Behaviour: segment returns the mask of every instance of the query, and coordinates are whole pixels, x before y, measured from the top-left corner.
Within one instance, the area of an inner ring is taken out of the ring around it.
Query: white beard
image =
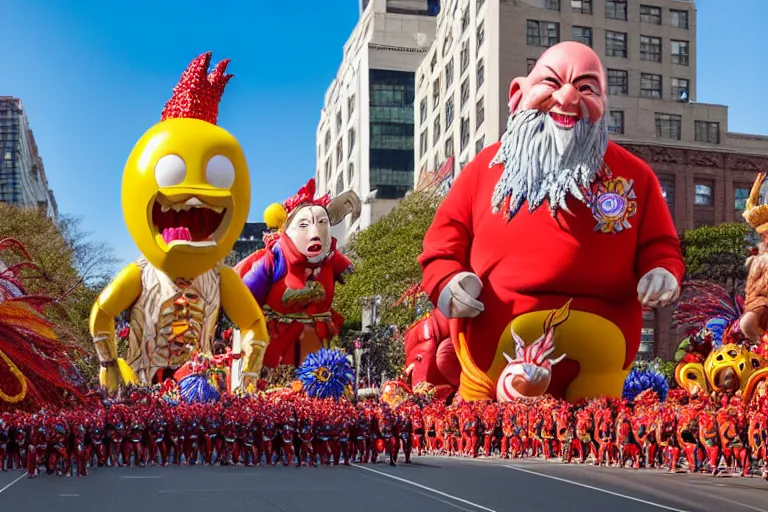
[[[537,110],[521,110],[510,115],[506,133],[502,136],[500,149],[490,165],[504,164],[504,171],[494,190],[491,207],[494,213],[499,212],[506,199],[509,198],[509,219],[513,217],[527,200],[529,212],[533,212],[547,199],[551,215],[556,216],[560,209],[569,212],[565,202],[569,195],[586,202],[582,190],[590,185],[601,168],[608,143],[608,134],[605,116],[595,123],[579,120],[572,129],[560,129],[548,113]]]

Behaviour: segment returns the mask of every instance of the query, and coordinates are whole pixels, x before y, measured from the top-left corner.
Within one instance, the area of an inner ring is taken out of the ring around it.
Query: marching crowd
[[[36,413],[6,413],[0,416],[0,467],[4,470],[26,470],[31,478],[43,471],[49,474],[86,476],[90,468],[123,466],[216,464],[225,465],[330,465],[384,462],[396,466],[401,451],[407,464],[413,454],[505,458],[540,457],[571,462],[638,468],[665,468],[670,471],[709,472],[731,471],[744,476],[761,475],[766,479],[768,398],[746,412],[737,396],[692,398],[677,389],[662,403],[651,390],[642,393],[632,402],[603,398],[576,405],[547,398],[503,403],[471,402],[450,405],[413,399],[391,406],[375,400],[352,402],[314,399],[288,390],[244,396],[224,396],[218,403],[172,403],[155,391],[136,391],[120,402],[106,402],[96,410],[42,410]]]

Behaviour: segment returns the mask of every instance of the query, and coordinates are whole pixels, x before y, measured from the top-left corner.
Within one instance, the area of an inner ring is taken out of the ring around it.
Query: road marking
[[[350,464],[354,467],[380,475],[427,491],[453,500],[487,512],[497,512],[492,509],[480,505],[464,499],[415,482],[380,471],[356,464]]]
[[[119,478],[124,479],[158,479],[162,477],[160,476],[122,476]]]
[[[727,502],[749,509],[754,510],[758,512],[766,512],[766,510],[759,508],[730,499],[722,496],[714,495],[707,493],[702,493],[709,497]]]
[[[554,480],[585,488],[596,491],[630,500],[673,512],[689,512],[682,509],[675,508],[623,494],[607,490],[597,487],[566,479],[550,475],[521,468],[507,464],[503,464],[504,467],[514,470]]]
[[[28,474],[24,473],[7,485],[1,489],[0,490],[0,494],[7,490],[8,489],[19,481],[27,475]]]
[[[78,497],[81,495],[79,494],[59,494],[60,497]]]

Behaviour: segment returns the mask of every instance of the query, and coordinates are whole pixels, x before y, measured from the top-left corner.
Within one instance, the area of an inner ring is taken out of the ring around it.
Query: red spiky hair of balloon
[[[206,52],[192,61],[182,75],[178,83],[174,88],[172,97],[166,104],[163,110],[161,120],[184,118],[199,119],[215,125],[217,121],[220,101],[226,85],[234,75],[225,73],[229,59],[222,60],[209,74],[208,70],[211,62],[212,52]]]
[[[331,201],[330,193],[315,199],[316,185],[314,178],[310,178],[306,185],[299,189],[298,193],[284,202],[284,207],[288,216],[293,211],[300,206],[313,205],[327,207]]]

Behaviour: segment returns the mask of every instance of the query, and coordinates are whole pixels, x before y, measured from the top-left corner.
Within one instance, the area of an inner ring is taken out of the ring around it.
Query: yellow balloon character
[[[217,126],[218,106],[226,84],[234,76],[225,73],[229,60],[222,61],[208,74],[211,56],[210,51],[195,59],[185,71],[163,111],[161,121],[146,132],[134,147],[125,166],[122,183],[122,206],[126,225],[142,256],[138,261],[125,267],[100,295],[91,312],[90,328],[102,368],[100,383],[112,391],[122,383],[148,384],[170,377],[198,350],[210,355],[220,306],[243,332],[244,374],[253,377],[260,369],[264,350],[269,340],[262,311],[237,274],[220,262],[230,253],[246,222],[250,204],[250,178],[245,156],[237,140],[225,130]],[[125,360],[118,358],[113,318],[131,308],[129,352]]]

